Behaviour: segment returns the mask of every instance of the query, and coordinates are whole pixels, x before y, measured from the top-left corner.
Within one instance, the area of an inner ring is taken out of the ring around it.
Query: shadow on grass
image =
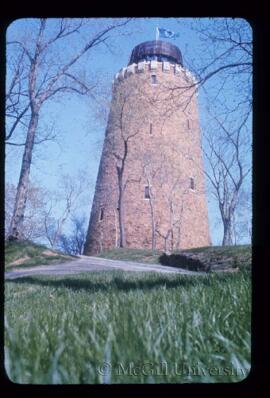
[[[88,292],[107,291],[112,290],[125,291],[125,292],[138,289],[145,290],[153,289],[161,287],[172,288],[197,286],[199,285],[211,286],[218,278],[219,282],[227,281],[230,276],[220,277],[215,275],[215,277],[207,276],[202,277],[192,276],[182,276],[176,279],[172,280],[161,277],[161,278],[153,280],[149,279],[141,279],[134,281],[130,281],[117,277],[107,282],[102,283],[100,282],[93,282],[89,280],[68,278],[53,280],[45,280],[40,278],[29,276],[7,281],[10,283],[23,284],[23,283],[55,288],[65,288],[77,291],[83,290]]]

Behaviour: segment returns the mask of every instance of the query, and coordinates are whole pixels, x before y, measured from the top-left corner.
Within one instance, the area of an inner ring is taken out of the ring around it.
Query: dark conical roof
[[[159,40],[155,40],[153,41],[147,41],[140,44],[135,47],[134,48],[131,54],[129,65],[133,63],[137,63],[143,60],[148,56],[157,56],[164,57],[173,62],[178,64],[183,65],[182,56],[181,52],[178,47],[170,43]]]

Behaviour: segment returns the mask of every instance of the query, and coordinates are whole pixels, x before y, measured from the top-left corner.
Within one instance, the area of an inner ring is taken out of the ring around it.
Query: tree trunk
[[[98,244],[99,242],[99,252],[102,253],[103,251],[103,233],[101,230],[100,234]]]
[[[155,223],[152,219],[152,251],[155,251],[156,247],[156,233],[155,228],[156,230]]]
[[[232,237],[232,227],[231,220],[229,219],[227,219],[223,221],[224,233],[223,237],[222,246],[228,246],[233,244]]]
[[[155,221],[154,210],[151,196],[149,200],[149,201],[151,212],[151,218],[152,236],[152,250],[153,252],[156,248],[156,228]],[[150,191],[150,188],[149,189]]]
[[[124,223],[124,212],[123,193],[123,189],[120,185],[119,190],[119,222],[120,240],[119,245],[122,249],[123,248],[126,246],[126,241]]]
[[[124,203],[123,199],[124,191],[123,177],[124,169],[124,161],[126,157],[125,155],[124,160],[122,160],[121,168],[119,165],[117,168],[118,185],[119,189],[118,207],[119,221],[119,247],[123,248],[124,247],[126,246],[125,229],[124,224]]]
[[[10,226],[9,240],[13,240],[22,239],[23,235],[22,228],[29,186],[29,177],[31,165],[34,142],[36,131],[38,124],[38,117],[39,119],[38,111],[32,113],[29,125],[24,151],[21,170],[17,191],[13,213]]]
[[[174,248],[174,231],[172,226],[171,231],[171,251],[173,254]]]
[[[115,228],[115,247],[118,248],[118,213],[117,215],[118,211],[116,210],[114,210]]]

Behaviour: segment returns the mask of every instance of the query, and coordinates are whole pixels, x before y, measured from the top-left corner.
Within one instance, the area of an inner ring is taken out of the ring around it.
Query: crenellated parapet
[[[127,78],[131,75],[150,72],[154,73],[158,71],[166,74],[170,74],[184,78],[185,81],[190,84],[197,84],[198,82],[195,77],[190,71],[179,64],[174,64],[165,61],[161,62],[154,60],[149,61],[143,61],[138,63],[134,63],[122,68],[119,72],[115,74],[113,82],[115,84]]]

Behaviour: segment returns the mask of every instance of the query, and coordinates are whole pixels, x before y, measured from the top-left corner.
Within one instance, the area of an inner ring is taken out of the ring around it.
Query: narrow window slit
[[[157,76],[155,75],[151,75],[151,83],[153,84],[157,84]]]
[[[145,186],[145,196],[144,194],[145,199],[150,199],[150,187],[149,186]]]
[[[102,207],[100,210],[99,217],[99,221],[102,221],[104,218],[104,210]]]

